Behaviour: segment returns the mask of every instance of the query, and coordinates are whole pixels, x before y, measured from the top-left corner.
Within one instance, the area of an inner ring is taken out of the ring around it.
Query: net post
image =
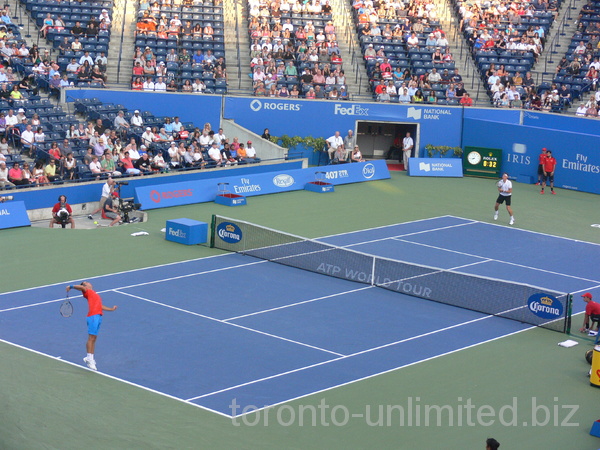
[[[210,244],[210,248],[214,248],[215,246],[215,238],[216,220],[216,216],[217,215],[213,214],[211,220],[211,231]]]
[[[571,330],[572,308],[572,294],[567,294],[566,316],[565,319],[565,332],[566,334],[570,334]]]

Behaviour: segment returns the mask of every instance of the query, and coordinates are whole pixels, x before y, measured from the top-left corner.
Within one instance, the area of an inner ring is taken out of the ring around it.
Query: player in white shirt
[[[508,174],[504,173],[501,180],[497,184],[499,194],[495,204],[494,210],[495,210],[494,216],[494,220],[498,220],[498,211],[500,204],[505,203],[508,212],[510,217],[509,225],[513,225],[515,221],[513,213],[511,206],[512,190],[512,182],[508,178]]]

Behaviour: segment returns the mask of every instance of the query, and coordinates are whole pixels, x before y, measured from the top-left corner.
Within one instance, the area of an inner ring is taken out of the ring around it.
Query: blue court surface
[[[118,305],[118,311],[105,314],[96,349],[96,359],[101,373],[227,416],[277,404],[444,355],[527,329],[530,325],[417,298],[371,286],[293,268],[237,254],[219,256],[108,275],[89,279],[107,306]],[[597,268],[600,264],[599,245],[449,216],[435,218],[326,237],[321,241],[382,257],[539,286],[556,291],[574,293],[574,313],[582,310],[581,292],[598,290]],[[65,283],[0,294],[0,339],[74,364],[84,365],[87,304],[80,295],[71,297],[76,313],[67,320],[57,313],[64,296]],[[235,411],[229,406],[234,402],[240,408]]]

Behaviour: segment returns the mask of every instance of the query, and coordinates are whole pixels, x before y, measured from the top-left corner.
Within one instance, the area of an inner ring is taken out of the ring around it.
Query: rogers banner
[[[144,210],[214,201],[218,191],[219,185],[226,186],[227,191],[231,193],[246,196],[252,196],[304,189],[305,184],[314,181],[322,181],[337,185],[391,178],[385,160],[378,160],[361,163],[353,163],[276,172],[252,174],[175,183],[139,187],[135,188],[137,202],[141,203]]]

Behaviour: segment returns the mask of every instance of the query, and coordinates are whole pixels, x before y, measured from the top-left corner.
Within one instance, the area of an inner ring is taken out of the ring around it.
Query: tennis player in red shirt
[[[539,156],[538,173],[538,181],[535,185],[540,185],[542,181],[544,174],[543,176],[544,168],[543,170],[544,161],[546,157],[546,153],[547,149],[543,147]]]
[[[587,303],[586,306],[584,319],[583,326],[580,330],[580,332],[585,332],[589,330],[589,335],[594,336],[598,334],[598,329],[593,330],[593,325],[595,321],[597,324],[600,319],[600,303],[592,301],[592,294],[588,292],[582,295],[583,300]],[[590,318],[592,322],[592,326],[590,329]]]
[[[544,189],[548,180],[550,182],[551,194],[555,195],[556,194],[553,188],[554,182],[554,174],[557,163],[550,150],[546,150],[546,155],[543,161],[543,179],[542,183],[541,194],[544,194]]]
[[[81,291],[88,302],[88,313],[87,317],[88,333],[88,339],[86,345],[87,355],[84,359],[84,361],[90,369],[97,370],[96,363],[94,357],[96,339],[102,321],[103,311],[115,311],[118,306],[109,307],[103,306],[101,298],[93,289],[92,283],[85,281],[78,285],[67,286],[67,292],[73,289]]]

